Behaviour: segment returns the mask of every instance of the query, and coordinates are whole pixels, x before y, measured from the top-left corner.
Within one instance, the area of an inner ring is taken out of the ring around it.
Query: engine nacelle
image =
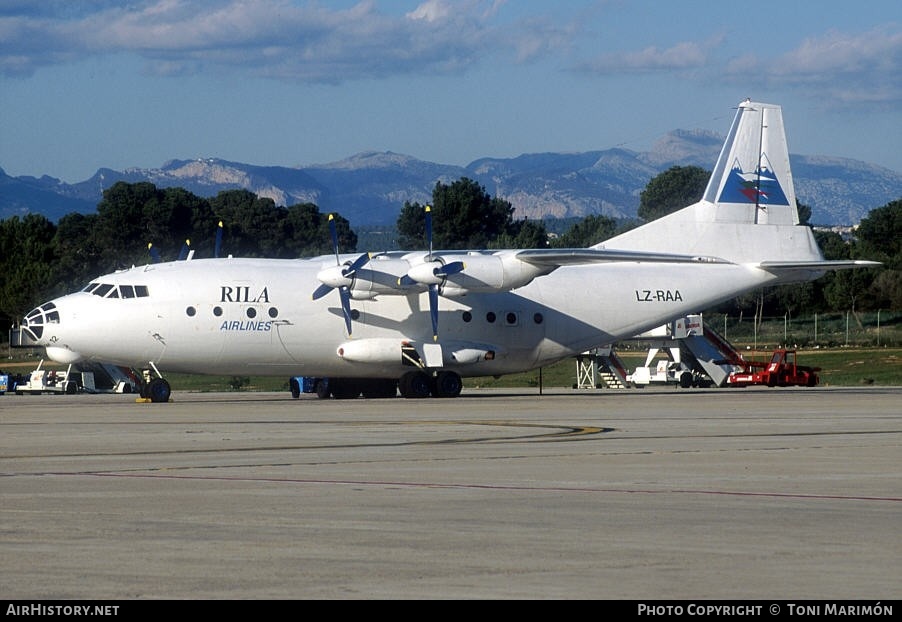
[[[443,256],[444,261],[463,261],[466,269],[446,277],[440,288],[443,296],[457,296],[469,293],[486,293],[508,291],[524,286],[537,277],[551,272],[554,268],[526,263],[512,254],[490,254],[473,252],[465,255]]]
[[[440,272],[444,264],[437,260],[425,262],[411,267],[407,273],[407,276],[418,283],[427,285],[440,284],[447,278]]]
[[[372,299],[379,295],[405,295],[409,290],[399,284],[398,280],[410,270],[411,264],[407,259],[396,256],[386,255],[376,255],[370,258],[370,262],[356,272],[350,291],[352,299]]]
[[[376,255],[363,267],[356,272],[350,287],[351,297],[355,299],[372,299],[379,295],[402,295],[423,290],[430,285],[439,285],[441,294],[445,296],[460,296],[469,293],[488,293],[509,291],[527,284],[538,276],[551,272],[554,267],[531,264],[518,259],[514,253],[487,253],[473,252],[456,254],[444,253],[430,261],[428,254],[386,255]],[[445,275],[442,268],[458,265],[453,273]],[[333,282],[342,282],[337,275]]]

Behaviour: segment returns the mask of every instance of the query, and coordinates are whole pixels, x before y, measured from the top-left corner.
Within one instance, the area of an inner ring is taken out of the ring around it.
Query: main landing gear
[[[450,398],[459,396],[463,386],[461,378],[455,371],[439,371],[433,377],[423,371],[411,371],[406,373],[399,379],[398,386],[402,397],[416,399],[430,397]]]
[[[407,372],[398,379],[297,377],[291,378],[289,384],[292,396],[296,398],[302,393],[314,393],[321,399],[333,398],[338,399],[355,399],[361,396],[368,399],[397,397],[398,391],[403,398],[417,399],[430,397],[451,398],[459,396],[463,385],[460,375],[452,371],[440,371],[432,373],[421,369]]]

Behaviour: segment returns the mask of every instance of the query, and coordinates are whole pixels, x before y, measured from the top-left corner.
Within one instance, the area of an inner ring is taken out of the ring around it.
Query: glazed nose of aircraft
[[[59,310],[54,302],[48,302],[29,312],[24,318],[22,324],[23,338],[27,338],[35,343],[33,345],[48,345],[45,339],[45,332],[49,324],[59,324],[60,320]]]
[[[67,364],[76,362],[82,358],[81,354],[71,349],[68,345],[64,345],[59,342],[60,310],[56,302],[52,301],[41,305],[28,313],[24,318],[15,341],[17,346],[32,347],[45,347],[47,357],[59,363]]]

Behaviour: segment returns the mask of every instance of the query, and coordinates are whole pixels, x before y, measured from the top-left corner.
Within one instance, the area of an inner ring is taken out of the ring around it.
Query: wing
[[[714,257],[635,251],[608,249],[572,248],[574,249],[531,249],[519,251],[515,253],[516,258],[528,263],[539,266],[557,266],[612,262],[643,262],[666,263],[732,263],[725,260]]]

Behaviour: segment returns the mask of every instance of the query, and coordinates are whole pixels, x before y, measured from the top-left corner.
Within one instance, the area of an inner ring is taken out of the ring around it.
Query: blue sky
[[[80,0],[0,0],[0,165],[9,175],[50,175],[71,183],[85,180],[99,168],[160,167],[166,160],[214,157],[260,165],[294,166],[333,162],[366,150],[391,151],[434,162],[464,165],[480,157],[513,157],[523,153],[584,151],[619,146],[642,151],[673,129],[727,130],[736,104],[746,98],[782,105],[791,153],[855,158],[902,172],[902,2],[887,0],[861,2],[762,0],[751,2],[619,0],[532,1],[528,0],[325,1],[277,0]]]

